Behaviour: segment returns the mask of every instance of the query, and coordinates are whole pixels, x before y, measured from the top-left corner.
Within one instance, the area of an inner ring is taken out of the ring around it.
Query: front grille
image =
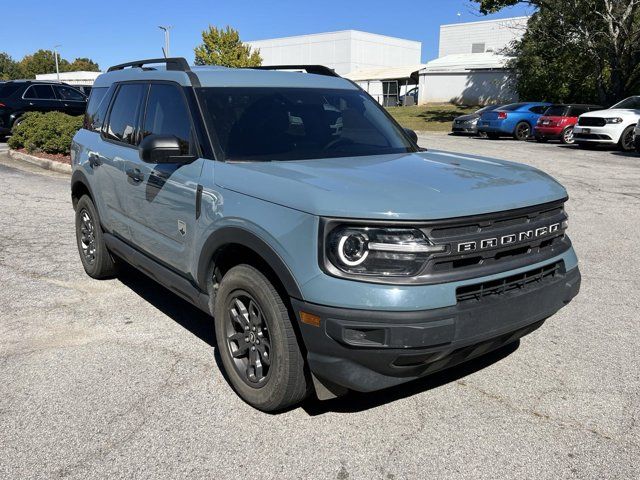
[[[590,127],[588,126],[597,127],[602,127],[606,125],[606,122],[604,118],[590,117],[580,117],[578,123],[579,126],[583,126]]]
[[[472,301],[479,301],[487,297],[503,295],[513,292],[536,287],[549,282],[561,274],[564,268],[564,263],[561,261],[550,265],[523,273],[492,281],[457,288],[456,297],[458,303]]]
[[[442,245],[447,249],[445,253],[435,254],[429,259],[420,275],[422,280],[431,279],[432,283],[458,280],[499,273],[546,260],[558,255],[569,249],[571,244],[565,234],[567,217],[564,207],[564,201],[551,203],[502,213],[483,215],[465,219],[454,219],[422,229],[426,236],[436,245]],[[556,225],[554,232],[526,237],[511,243],[501,242],[481,248],[480,243],[484,240],[492,239],[497,240],[524,232],[536,230]],[[462,251],[459,246],[467,243],[475,243],[477,248],[471,251]]]

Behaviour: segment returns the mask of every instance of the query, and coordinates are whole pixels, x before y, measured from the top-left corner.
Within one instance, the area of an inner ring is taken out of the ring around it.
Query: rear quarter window
[[[21,86],[19,83],[8,83],[4,84],[0,84],[0,98],[7,98],[13,95],[17,90],[21,88],[22,84]]]
[[[113,94],[114,88],[102,87],[92,89],[87,106],[83,127],[88,130],[99,132],[102,128],[104,123],[110,99]]]

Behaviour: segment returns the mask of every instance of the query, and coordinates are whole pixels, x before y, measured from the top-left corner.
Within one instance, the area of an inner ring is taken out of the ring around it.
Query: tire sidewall
[[[87,195],[81,197],[77,204],[75,217],[76,241],[81,261],[86,273],[90,276],[94,277],[99,274],[99,269],[103,262],[103,256],[109,254],[105,247],[99,218],[97,212],[93,203]],[[93,264],[89,264],[86,260],[82,250],[80,229],[82,221],[81,216],[85,209],[90,216],[94,226],[94,230],[96,254]]]
[[[296,359],[289,358],[290,350],[285,329],[285,322],[289,322],[288,313],[277,293],[266,278],[256,269],[247,265],[241,265],[231,269],[224,277],[216,294],[216,300],[213,314],[217,343],[221,360],[228,378],[236,392],[249,403],[259,409],[270,410],[272,406],[282,403],[290,375],[291,362]],[[265,383],[257,388],[250,386],[240,375],[236,369],[235,364],[227,347],[226,326],[228,315],[227,309],[229,300],[237,291],[247,291],[259,305],[264,315],[269,331],[269,337],[271,348],[269,377]]]

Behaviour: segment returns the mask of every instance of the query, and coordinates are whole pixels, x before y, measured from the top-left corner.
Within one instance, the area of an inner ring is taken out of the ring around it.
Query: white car
[[[580,116],[577,124],[574,128],[574,140],[581,147],[586,148],[600,144],[617,145],[624,151],[630,151],[634,149],[634,129],[640,119],[640,96],[632,96],[605,110],[589,112]]]

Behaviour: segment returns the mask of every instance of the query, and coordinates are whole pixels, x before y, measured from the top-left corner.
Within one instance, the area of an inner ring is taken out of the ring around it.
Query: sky
[[[101,68],[136,59],[161,57],[165,38],[157,25],[171,25],[171,56],[184,56],[191,63],[194,57],[193,48],[200,43],[202,31],[210,25],[219,26],[229,25],[237,29],[243,41],[330,31],[353,29],[414,40],[422,41],[422,62],[437,58],[439,26],[444,24],[523,15],[531,12],[527,7],[518,6],[503,10],[498,14],[485,17],[478,13],[477,4],[468,0],[414,0],[410,2],[397,2],[374,0],[244,0],[240,1],[172,0],[139,1],[135,0],[111,0],[104,2],[57,0],[23,0],[2,2],[2,27],[0,31],[0,50],[8,53],[16,60],[39,49],[51,49],[58,44],[61,57],[71,60],[78,57],[88,57],[98,62]]]

